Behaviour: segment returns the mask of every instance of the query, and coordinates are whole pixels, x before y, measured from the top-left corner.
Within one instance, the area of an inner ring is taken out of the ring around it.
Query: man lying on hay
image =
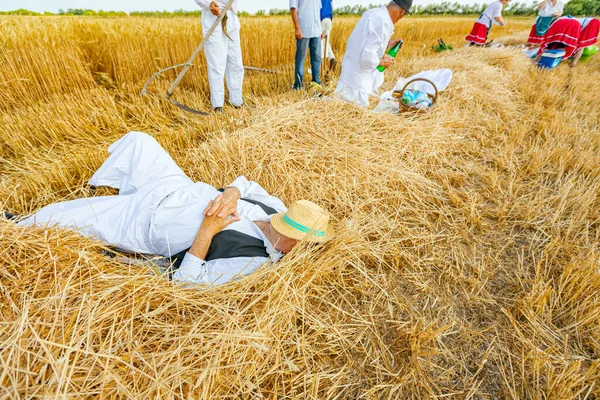
[[[85,198],[52,204],[43,208],[33,215],[19,222],[19,226],[55,225],[76,230],[84,235],[93,237],[123,252],[163,255],[174,260],[174,280],[211,284],[225,283],[236,276],[251,274],[267,261],[276,262],[300,241],[323,242],[330,240],[334,235],[329,213],[314,203],[304,200],[296,201],[287,209],[281,200],[268,194],[260,185],[240,176],[221,193],[215,188],[203,182],[194,183],[176,164],[154,138],[142,132],[130,132],[109,147],[110,156],[88,182],[93,186],[107,186],[119,189],[119,195]]]

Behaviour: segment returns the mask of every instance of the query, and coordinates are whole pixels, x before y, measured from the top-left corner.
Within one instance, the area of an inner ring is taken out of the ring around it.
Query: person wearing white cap
[[[210,87],[212,108],[217,112],[222,112],[225,98],[224,81],[226,78],[230,104],[235,108],[241,108],[244,104],[242,94],[244,71],[240,40],[240,23],[237,13],[237,0],[227,12],[222,24],[217,27],[208,40],[204,47],[204,52],[207,60],[208,70],[208,78]],[[202,9],[202,22],[203,36],[207,33],[220,15],[222,10],[227,4],[227,0],[194,0]]]
[[[17,223],[21,226],[57,226],[75,230],[124,252],[161,255],[172,259],[176,270],[173,275],[175,280],[209,284],[221,284],[241,275],[246,275],[256,270],[266,262],[276,262],[300,241],[325,242],[335,236],[329,214],[315,203],[303,200],[292,203],[288,209],[280,199],[270,195],[257,183],[240,176],[221,193],[211,185],[200,182],[194,183],[176,164],[166,151],[150,136],[141,132],[130,132],[108,147],[110,155],[88,182],[93,186],[106,186],[119,189],[119,195],[85,198],[52,204],[41,209],[34,214]]]
[[[390,40],[394,32],[394,24],[410,11],[412,0],[393,0],[388,5],[366,11],[354,29],[347,42],[347,51],[342,62],[342,70],[335,93],[344,100],[363,106],[369,106],[369,96],[375,95],[384,80],[384,74],[376,68],[380,66],[387,68],[394,64],[394,59],[384,52],[397,44],[400,40]]]

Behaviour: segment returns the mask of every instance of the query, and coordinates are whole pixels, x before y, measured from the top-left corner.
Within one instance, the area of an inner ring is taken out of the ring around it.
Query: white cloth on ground
[[[434,83],[439,92],[446,90],[453,78],[453,72],[449,69],[439,69],[437,70],[427,70],[413,75],[407,78],[400,77],[393,89],[382,94],[379,98],[386,99],[394,99],[393,92],[398,90],[402,90],[407,83],[415,79],[420,78],[426,79]],[[426,93],[435,94],[435,90],[430,83],[419,81],[411,84],[408,89],[421,91]]]
[[[344,100],[364,106],[369,106],[369,96],[374,95],[384,81],[384,74],[376,69],[385,53],[390,39],[394,32],[394,26],[387,8],[383,6],[365,12],[354,29],[347,42],[347,50],[342,63],[342,70],[336,90],[336,94]]]
[[[52,204],[43,208],[33,215],[19,223],[20,226],[45,225],[69,228],[113,246],[123,251],[170,256],[190,248],[203,219],[202,213],[210,201],[219,195],[217,189],[205,183],[194,183],[175,163],[166,151],[150,136],[141,132],[130,132],[109,146],[110,155],[88,183],[94,186],[107,186],[119,189],[119,195],[87,198]],[[238,187],[243,197],[262,202],[280,212],[288,211],[280,200],[268,194],[259,184],[240,176],[230,186]],[[244,259],[229,259],[226,263],[219,259],[208,262],[204,267],[210,275],[219,274],[218,282],[222,283],[227,271],[240,270],[245,274],[258,267]],[[259,206],[241,200],[238,204],[238,211],[241,221],[231,224],[228,228],[246,232],[249,221],[269,218]],[[183,271],[189,271],[189,267],[182,263]],[[279,253],[269,251],[275,258]]]
[[[480,17],[475,21],[477,22],[489,27],[490,27],[492,23],[496,25],[501,25],[494,18],[502,16],[502,11],[503,5],[498,1],[496,1],[490,4],[489,4]]]
[[[540,10],[539,8],[538,16],[545,17],[551,17],[558,13],[561,16],[564,10],[564,5],[562,1],[558,0],[557,0],[556,4],[554,5],[553,6],[551,1],[545,3],[545,4]]]
[[[237,13],[237,2],[233,2],[232,8],[227,13],[227,31],[232,40],[228,39],[223,30],[221,24],[218,25],[204,46],[208,69],[208,77],[211,95],[212,108],[223,107],[225,98],[225,88],[224,79],[226,80],[229,93],[230,103],[235,106],[240,106],[243,102],[242,91],[243,87],[244,71],[240,39],[240,23]],[[202,17],[203,36],[208,32],[218,18],[209,11],[210,1],[206,0],[194,0],[203,8]],[[226,5],[227,1],[221,0],[217,4],[222,8]]]
[[[384,93],[380,97],[380,103],[372,110],[375,112],[397,112],[399,109],[398,100],[393,97],[394,91],[398,91],[403,89],[407,83],[414,79],[421,78],[427,79],[434,83],[438,91],[441,92],[447,89],[453,78],[453,72],[449,69],[440,69],[436,70],[426,70],[406,78],[400,77],[393,89]],[[434,94],[435,92],[434,88],[428,82],[418,81],[410,85],[408,89]]]
[[[289,9],[295,8],[298,16],[298,21],[304,38],[320,37],[321,33],[321,22],[320,18],[321,0],[289,0]]]
[[[332,21],[330,18],[326,18],[321,21],[322,29],[322,33],[327,39],[327,45],[325,50],[325,38],[322,39],[321,51],[322,53],[321,55],[323,59],[326,55],[328,60],[336,59],[332,49],[331,44],[331,39]]]
[[[535,58],[539,49],[538,47],[533,47],[535,48],[527,48],[522,50],[522,52],[526,57],[531,58]]]

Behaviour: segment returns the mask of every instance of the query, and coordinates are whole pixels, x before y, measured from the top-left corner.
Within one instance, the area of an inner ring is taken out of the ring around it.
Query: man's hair
[[[397,11],[402,11],[403,15],[405,15],[407,14],[405,9],[399,5],[399,4],[392,0],[392,2],[391,0],[387,6],[387,7]]]

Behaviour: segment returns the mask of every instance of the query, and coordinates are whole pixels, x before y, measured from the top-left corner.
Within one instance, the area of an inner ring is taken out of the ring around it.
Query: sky
[[[39,12],[48,11],[56,13],[59,9],[78,8],[82,9],[126,11],[161,11],[165,10],[170,11],[177,9],[192,10],[197,10],[198,7],[193,0],[0,0],[0,11],[7,11],[22,8]],[[289,4],[288,0],[238,0],[238,6],[240,10],[247,11],[252,13],[262,9],[267,10],[273,8],[286,9]],[[386,3],[386,0],[356,1],[358,0],[334,0],[334,7],[361,4],[368,5],[369,3],[378,4]],[[415,0],[414,5],[423,4],[438,3],[443,0]],[[467,4],[467,3],[484,2],[488,0],[459,0],[459,2]]]

